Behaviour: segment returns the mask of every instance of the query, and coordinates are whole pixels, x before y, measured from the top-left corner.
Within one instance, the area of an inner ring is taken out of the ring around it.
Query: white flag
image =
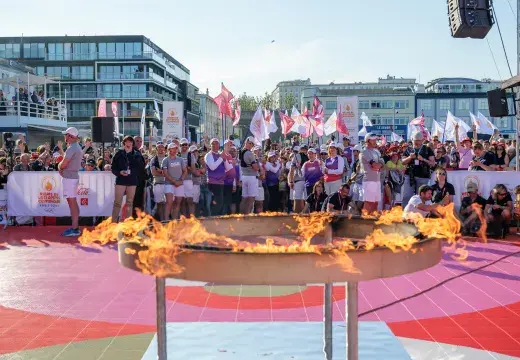
[[[142,109],[142,113],[140,127],[140,136],[143,140],[144,143],[145,129],[145,121],[146,111],[144,106]]]
[[[271,118],[269,122],[269,125],[268,132],[273,133],[277,131],[278,129],[277,125],[276,124],[275,115],[275,111],[271,111],[270,114],[271,114]]]
[[[269,137],[266,130],[267,130],[265,125],[264,124],[264,118],[262,112],[261,106],[259,105],[251,121],[250,126],[250,130],[253,135],[254,136],[257,143],[265,140]]]
[[[361,130],[358,132],[358,136],[361,137],[363,137],[364,138],[367,133],[367,130],[365,126],[363,126]]]
[[[400,136],[394,132],[392,132],[391,135],[391,141],[393,142],[397,142],[399,143],[405,140]]]
[[[475,118],[475,114],[469,113],[473,123],[476,124],[477,129],[477,133],[483,134],[492,135],[494,134],[494,130],[498,128],[482,114],[479,111],[477,115]]]
[[[444,137],[442,140],[443,142],[447,140],[450,141],[455,141],[455,125],[459,124],[458,137],[460,141],[467,137],[467,131],[471,131],[471,127],[465,123],[462,119],[456,117],[448,110],[447,116]]]
[[[431,133],[432,137],[436,135],[439,139],[443,139],[444,135],[445,122],[438,122],[434,119],[433,118],[432,125],[432,129]]]
[[[363,112],[362,113],[360,117],[360,118],[362,121],[362,125],[366,127],[368,126],[369,127],[373,126],[373,125],[367,115]]]
[[[160,115],[160,113],[158,105],[157,100],[154,99],[154,117],[159,121],[161,120]]]
[[[296,108],[297,107],[293,106],[291,117],[295,122],[290,131],[291,131],[304,135],[306,134],[306,129],[305,120],[304,118]]]
[[[119,135],[119,125],[118,118],[116,115],[114,118],[114,134],[117,138]]]
[[[335,110],[333,113],[325,123],[324,126],[324,131],[326,136],[328,136],[333,133],[337,131],[336,123],[337,121],[337,115]]]

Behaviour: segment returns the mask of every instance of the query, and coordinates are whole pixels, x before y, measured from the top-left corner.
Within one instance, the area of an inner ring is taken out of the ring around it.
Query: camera
[[[6,132],[4,133],[3,134],[3,138],[5,146],[6,150],[10,150],[14,149],[15,145],[15,141],[13,139],[13,134],[10,132]]]

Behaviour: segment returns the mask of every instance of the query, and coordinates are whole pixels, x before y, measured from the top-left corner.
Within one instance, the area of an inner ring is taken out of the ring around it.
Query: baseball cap
[[[163,146],[164,147],[165,146],[163,142],[162,141],[158,141],[156,144],[156,146]]]
[[[292,150],[298,152],[300,151],[300,147],[298,146],[294,146]]]
[[[321,145],[320,148],[320,153],[328,153],[327,146],[325,145]]]
[[[338,146],[335,142],[331,142],[328,146],[328,148],[333,147],[337,149],[338,147]]]
[[[317,153],[316,149],[311,147],[311,148],[308,149],[308,152],[311,152],[315,154]]]
[[[256,143],[255,142],[255,140],[253,136],[250,136],[246,138],[246,142]]]
[[[466,187],[467,192],[470,193],[474,192],[478,192],[478,188],[477,184],[473,183],[474,182],[469,182]]]
[[[175,148],[178,148],[177,144],[176,144],[172,142],[172,144],[171,142],[168,146],[168,150]]]
[[[213,138],[210,140],[210,144],[214,142],[216,142],[220,144],[220,143],[219,139],[215,138]]]
[[[261,150],[261,147],[259,146],[255,146],[255,148],[254,146],[252,150],[254,151]]]
[[[228,139],[229,140],[225,140],[224,143],[224,145],[229,143],[234,144],[234,142],[233,141]]]
[[[70,127],[61,133],[64,135],[68,134],[69,135],[74,137],[78,137],[79,133],[77,129],[74,127]]]
[[[362,150],[362,149],[361,145],[358,144],[353,147],[353,151],[356,151],[361,152]]]
[[[371,132],[370,132],[366,134],[365,137],[364,141],[367,142],[369,140],[373,140],[378,139],[378,136],[375,134]]]
[[[183,144],[189,144],[189,142],[186,138],[182,138],[180,141],[181,146]]]
[[[91,159],[89,159],[86,164],[88,165],[95,166],[96,164],[95,160]]]
[[[300,149],[308,149],[308,146],[304,144],[304,145],[301,146]]]
[[[469,137],[465,137],[462,141],[462,143],[467,142],[467,141],[472,142],[472,141]]]
[[[191,145],[189,148],[189,152],[193,152],[198,150],[197,146],[195,145]]]
[[[276,156],[276,152],[272,151],[268,153],[268,157],[270,158],[271,157]]]

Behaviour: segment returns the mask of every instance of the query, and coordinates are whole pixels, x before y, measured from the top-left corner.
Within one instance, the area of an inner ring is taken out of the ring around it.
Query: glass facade
[[[28,59],[44,59],[45,57],[45,44],[43,43],[24,43],[23,46],[23,58]]]
[[[76,80],[93,80],[94,78],[94,70],[93,66],[72,66],[71,69],[71,79]]]
[[[13,59],[19,59],[20,57],[20,44],[0,44],[0,58]]]

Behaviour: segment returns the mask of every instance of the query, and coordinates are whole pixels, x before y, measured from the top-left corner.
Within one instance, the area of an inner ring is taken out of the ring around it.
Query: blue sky
[[[271,92],[279,81],[300,78],[310,78],[313,83],[373,81],[388,74],[400,77],[415,77],[423,83],[438,77],[460,76],[476,78],[507,79],[509,75],[496,24],[487,37],[498,66],[498,71],[486,40],[452,39],[448,25],[446,0],[342,0],[311,1],[307,0],[266,0],[262,1],[240,0],[215,1],[211,0],[179,0],[163,1],[111,0],[73,1],[55,0],[50,2],[26,0],[9,2],[9,6],[2,6],[1,36],[62,35],[80,35],[144,34],[189,68],[192,82],[202,90],[209,88],[210,94],[217,95],[222,80],[233,93],[262,94],[266,91]],[[516,0],[495,0],[495,6],[513,73],[516,74],[516,18],[509,4],[516,10]]]

